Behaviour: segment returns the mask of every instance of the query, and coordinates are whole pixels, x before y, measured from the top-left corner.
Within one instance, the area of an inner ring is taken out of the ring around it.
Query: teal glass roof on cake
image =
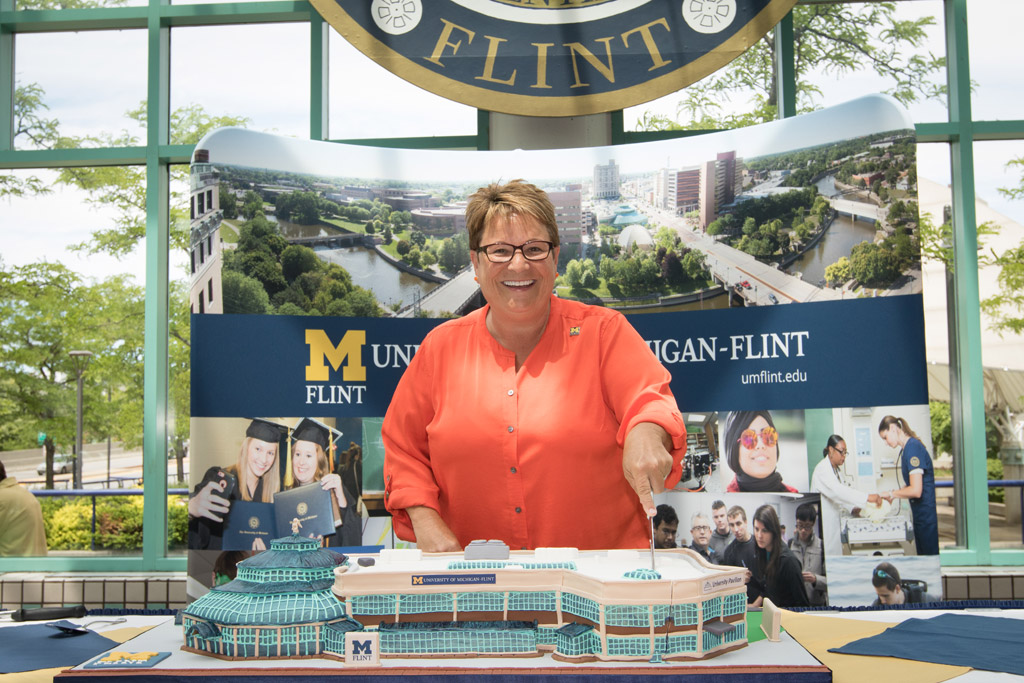
[[[652,569],[642,568],[638,568],[629,571],[624,574],[624,577],[639,580],[659,580],[663,577],[660,573]]]
[[[184,610],[184,614],[225,625],[258,625],[272,623],[280,625],[332,620],[346,617],[344,607],[331,591],[334,568],[347,562],[344,555],[322,548],[317,540],[294,536],[272,540],[270,549],[239,562],[237,577],[196,600]]]

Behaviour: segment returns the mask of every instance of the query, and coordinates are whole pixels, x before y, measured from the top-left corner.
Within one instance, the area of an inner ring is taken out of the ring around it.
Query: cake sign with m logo
[[[366,667],[373,666],[380,666],[379,649],[379,634],[375,632],[368,632],[358,631],[345,633],[345,665]]]

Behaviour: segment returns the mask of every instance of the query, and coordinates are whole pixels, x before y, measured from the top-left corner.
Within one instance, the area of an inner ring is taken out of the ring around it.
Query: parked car
[[[771,292],[769,292],[767,297],[772,304],[778,304],[779,302],[776,296]]]
[[[751,284],[746,279],[739,284],[745,289],[751,289]]]
[[[53,461],[53,470],[54,474],[63,474],[71,472],[74,467],[74,455],[67,453],[55,453]],[[36,471],[39,476],[45,476],[46,472],[46,463],[45,460],[37,466]]]

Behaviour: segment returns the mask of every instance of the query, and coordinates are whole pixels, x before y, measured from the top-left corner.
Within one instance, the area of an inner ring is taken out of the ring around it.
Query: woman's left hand
[[[664,492],[664,482],[672,469],[671,439],[667,432],[658,424],[643,422],[635,425],[626,436],[623,451],[623,469],[626,480],[637,494],[647,515],[652,518],[657,512],[652,494]]]
[[[345,508],[347,504],[346,498],[343,491],[340,477],[338,474],[330,473],[323,476],[320,481],[321,485],[324,490],[334,490],[338,503],[341,508]]]

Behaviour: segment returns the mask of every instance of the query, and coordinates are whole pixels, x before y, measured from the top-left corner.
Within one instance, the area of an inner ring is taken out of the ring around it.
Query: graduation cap
[[[287,434],[288,428],[284,425],[260,418],[254,418],[246,430],[246,436],[255,438],[265,442],[276,444],[279,443],[281,438]]]
[[[342,432],[311,418],[304,418],[293,427],[291,437],[293,441],[308,441],[319,444],[328,453],[333,436],[334,442],[342,436]]]

